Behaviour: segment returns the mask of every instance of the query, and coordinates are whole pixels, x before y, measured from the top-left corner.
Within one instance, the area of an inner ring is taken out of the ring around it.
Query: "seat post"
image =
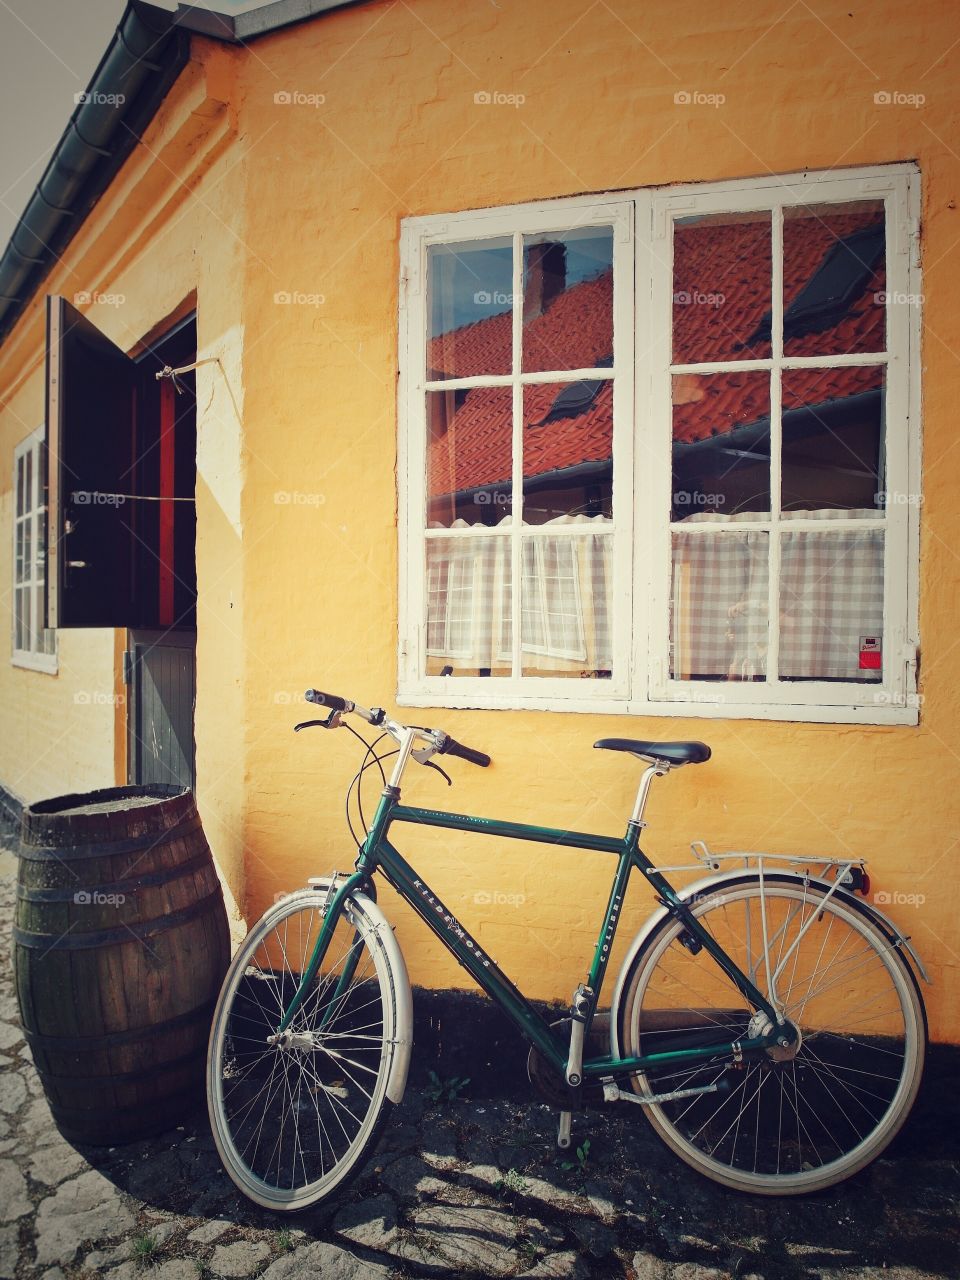
[[[640,757],[649,763],[641,777],[633,811],[630,818],[630,822],[644,828],[647,824],[642,818],[653,778],[665,776],[669,771],[671,766],[663,761],[652,761],[647,757]]]

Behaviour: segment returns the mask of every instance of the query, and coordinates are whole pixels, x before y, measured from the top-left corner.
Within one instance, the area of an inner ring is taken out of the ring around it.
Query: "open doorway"
[[[128,782],[135,784],[168,783],[195,787],[194,723],[196,655],[196,527],[195,508],[196,454],[196,400],[194,371],[158,379],[154,376],[166,367],[177,370],[196,361],[196,318],[193,314],[151,345],[136,361],[145,371],[144,385],[155,384],[157,393],[150,397],[142,419],[135,477],[137,492],[156,498],[141,503],[137,575],[142,590],[156,602],[152,611],[157,625],[129,628],[124,674],[127,685]]]
[[[53,628],[120,628],[126,632],[128,781],[135,783],[169,782],[194,786],[195,762],[193,726],[196,634],[196,401],[194,372],[158,378],[157,373],[196,362],[196,316],[192,312],[131,358],[67,300],[51,294],[47,311],[47,507],[45,626]]]

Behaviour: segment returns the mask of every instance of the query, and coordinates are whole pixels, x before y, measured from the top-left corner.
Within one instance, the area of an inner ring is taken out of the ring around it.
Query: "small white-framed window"
[[[400,434],[401,581],[399,698],[408,703],[915,724],[919,513],[919,176],[912,165],[891,166],[593,196],[405,222],[402,230]],[[430,637],[438,632],[426,565],[462,540],[492,565],[473,603],[474,625],[491,642],[437,666]]]
[[[14,453],[13,589],[12,658],[14,664],[50,673],[57,671],[57,644],[55,631],[44,627],[45,601],[45,546],[46,532],[44,431],[42,426],[18,445]]]

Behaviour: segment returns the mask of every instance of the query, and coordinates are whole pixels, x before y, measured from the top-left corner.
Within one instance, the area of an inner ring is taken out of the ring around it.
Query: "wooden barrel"
[[[56,1124],[72,1140],[101,1146],[133,1141],[178,1124],[202,1095],[205,1052],[214,1003],[229,962],[229,931],[222,892],[190,789],[175,786],[154,785],[111,789],[47,800],[23,810],[14,936],[16,982],[22,1024]]]

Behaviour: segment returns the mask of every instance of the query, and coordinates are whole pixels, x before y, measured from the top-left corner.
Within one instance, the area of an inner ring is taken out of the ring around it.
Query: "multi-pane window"
[[[56,632],[44,627],[44,580],[46,524],[43,432],[40,428],[15,449],[14,464],[13,656],[14,663],[48,671],[56,671]]]
[[[919,297],[915,265],[917,175],[898,168],[586,199],[405,223],[402,325],[402,504],[401,698],[458,705],[583,707],[674,713],[693,703],[698,713],[883,721],[914,719],[918,507],[916,357]]]

